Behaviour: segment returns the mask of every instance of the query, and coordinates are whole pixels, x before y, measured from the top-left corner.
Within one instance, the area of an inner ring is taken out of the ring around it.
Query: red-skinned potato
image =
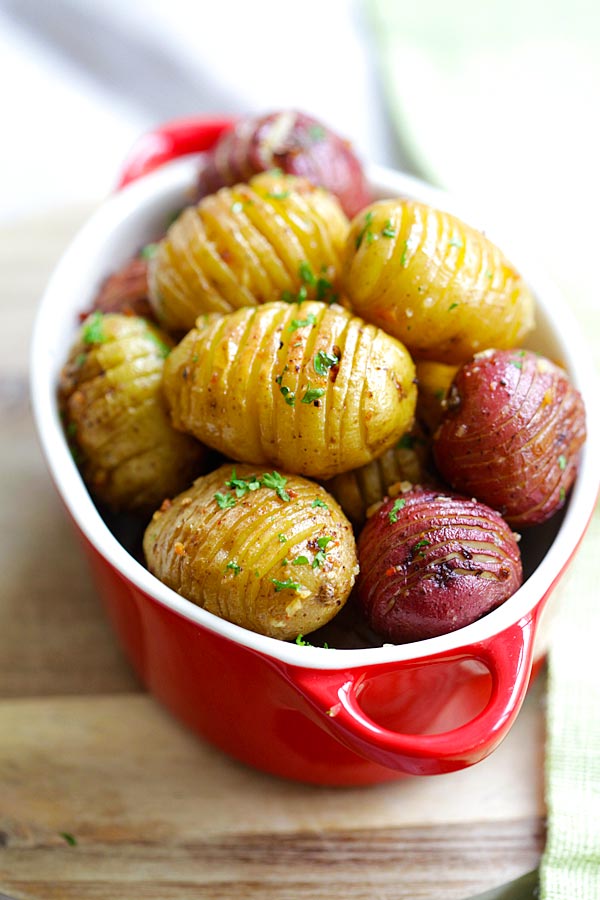
[[[370,627],[389,641],[399,643],[424,639],[457,630],[475,621],[508,599],[522,583],[522,566],[515,536],[497,512],[478,502],[458,495],[420,488],[414,488],[387,499],[367,521],[358,541],[360,573],[357,583],[357,597]]]
[[[586,436],[584,407],[580,394],[572,385],[563,369],[538,354],[525,350],[497,351],[491,350],[478,355],[457,373],[447,401],[447,409],[434,441],[434,457],[440,472],[453,488],[470,496],[474,496],[498,510],[511,525],[521,527],[540,523],[551,517],[563,504],[576,476],[581,448]]]
[[[326,188],[337,196],[346,214],[351,218],[372,200],[361,165],[349,143],[315,119],[303,113],[291,110],[285,110],[254,118],[248,116],[238,121],[234,127],[223,135],[210,153],[206,164],[199,175],[199,197],[216,192],[220,188],[248,180],[257,173],[277,168],[286,173],[305,177],[313,183]]]
[[[116,313],[154,319],[154,315],[148,297],[147,271],[148,265],[147,256],[141,255],[129,260],[115,272],[104,280],[92,305],[92,311],[96,310],[103,313]]]

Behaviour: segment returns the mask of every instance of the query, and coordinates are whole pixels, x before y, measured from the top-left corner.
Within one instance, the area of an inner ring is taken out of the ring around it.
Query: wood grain
[[[142,691],[110,633],[86,569],[39,452],[29,409],[27,374],[28,340],[37,299],[60,251],[86,212],[72,211],[0,229],[0,326],[7,341],[0,359],[0,413],[3,422],[0,450],[0,564],[3,577],[0,598],[0,898],[19,900],[193,900],[231,898],[363,900],[456,900],[522,874],[537,863],[543,843],[543,679],[534,686],[511,734],[492,757],[472,769],[439,778],[405,780],[366,789],[329,789],[289,783],[246,768],[191,735]]]

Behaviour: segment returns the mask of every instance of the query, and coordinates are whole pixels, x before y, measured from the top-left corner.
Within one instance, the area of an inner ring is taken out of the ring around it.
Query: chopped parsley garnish
[[[299,646],[313,646],[311,643],[305,640],[303,635],[302,634],[298,634],[295,640],[295,643]]]
[[[287,482],[287,478],[275,471],[271,473],[265,473],[262,479],[263,486],[274,490],[279,498],[285,502],[290,502],[290,496],[285,490],[285,486]]]
[[[562,485],[559,492],[559,498],[561,502],[564,502],[566,494],[565,489]]]
[[[288,539],[285,534],[281,533],[278,534],[278,539],[280,543],[284,543],[287,542]]]
[[[60,832],[59,834],[68,845],[73,846],[77,846],[77,841],[73,834],[66,832]]]
[[[271,581],[274,584],[276,593],[286,589],[297,591],[301,589],[302,585],[290,579],[283,581],[277,580],[279,579],[272,578]]]
[[[326,393],[326,389],[322,388],[313,388],[309,385],[304,395],[301,399],[301,402],[307,404],[313,403],[313,402],[321,397]]]
[[[141,258],[148,260],[155,256],[158,250],[158,243],[149,243],[143,247],[140,253]]]
[[[293,319],[289,327],[289,331],[293,332],[299,328],[303,327],[312,326],[316,325],[316,317],[313,313],[308,313],[306,319]]]
[[[337,294],[333,293],[333,284],[326,278],[322,276],[318,278],[316,286],[316,299],[319,301],[329,303],[334,303],[337,299]]]
[[[558,464],[560,469],[563,470],[565,469],[567,464],[567,460],[565,456],[561,454],[558,458]]]
[[[454,302],[448,307],[448,311],[450,311],[458,307],[459,306],[458,302]]]
[[[304,283],[313,286],[316,284],[316,278],[309,263],[306,261],[301,261],[299,268],[299,276]]]
[[[420,550],[421,551],[419,555],[423,556],[424,554],[423,548],[430,546],[430,541],[423,539],[422,539],[415,544],[414,548],[415,552],[416,550]]]
[[[281,386],[280,389],[281,394],[283,395],[286,403],[290,406],[295,406],[295,393],[285,386]]]
[[[315,508],[319,507],[322,508],[329,509],[328,504],[319,498],[317,498],[311,503],[311,508]]]
[[[88,319],[84,324],[82,330],[82,339],[85,344],[96,344],[105,342],[107,338],[104,332],[103,325],[103,314],[96,310]]]
[[[300,555],[293,561],[293,565],[305,565],[309,564],[309,560],[306,556],[302,555]]]
[[[400,439],[396,445],[396,449],[405,449],[412,450],[414,446],[415,442],[415,437],[407,433],[400,438]]]
[[[404,247],[402,255],[400,261],[400,265],[402,268],[406,268],[408,264],[408,253],[412,248],[409,240],[404,240]]]
[[[232,560],[227,563],[226,569],[229,569],[233,570],[234,574],[237,576],[241,570],[241,568],[236,562]]]
[[[236,503],[234,496],[230,494],[225,494],[218,492],[214,494],[214,498],[221,509],[228,509],[234,507]]]
[[[226,486],[235,490],[237,498],[240,498],[250,491],[251,492],[260,488],[261,484],[260,480],[254,475],[247,479],[238,479],[236,475],[236,471],[234,467],[232,470],[232,476],[230,480],[226,482]]]
[[[309,127],[309,136],[313,142],[319,142],[323,140],[326,135],[326,130],[320,125],[316,124]]]
[[[82,367],[86,360],[87,356],[85,353],[81,353],[76,356],[76,357],[74,361],[74,365],[78,368]]]
[[[320,549],[315,555],[312,565],[313,569],[321,566],[326,561],[327,544],[334,539],[330,536],[324,536],[317,539],[317,544]]]
[[[373,218],[373,212],[370,211],[366,213],[363,227],[356,238],[355,246],[358,251],[365,237],[367,238],[367,243],[371,243],[373,239],[373,235],[370,229]]]
[[[389,513],[389,519],[390,523],[395,524],[398,520],[398,515],[399,511],[403,509],[406,504],[405,499],[401,498],[396,499],[390,512]]]
[[[390,219],[388,219],[385,224],[385,226],[381,233],[383,237],[390,238],[394,238],[396,235],[396,231]]]
[[[281,200],[286,199],[290,194],[289,189],[284,191],[279,191],[271,192],[267,193],[267,197],[272,199]]]
[[[509,363],[515,367],[521,370],[523,366],[523,364],[521,360],[509,360]]]
[[[151,330],[147,330],[144,335],[148,337],[157,348],[161,357],[165,358],[171,353],[171,348],[157,335]]]
[[[340,360],[338,356],[334,354],[330,354],[320,349],[314,358],[313,364],[315,371],[318,375],[326,376],[330,368],[338,364]]]

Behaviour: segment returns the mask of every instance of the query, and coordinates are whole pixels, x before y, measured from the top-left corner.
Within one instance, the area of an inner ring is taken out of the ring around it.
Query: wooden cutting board
[[[148,696],[134,677],[109,631],[78,547],[47,474],[36,440],[29,410],[27,375],[28,340],[36,304],[48,275],[66,243],[89,211],[73,210],[0,228],[0,311],[4,341],[0,362],[0,528],[0,896],[23,900],[187,900],[246,898],[380,900],[457,900],[518,876],[537,865],[543,845],[544,819],[543,792],[544,682],[538,678],[510,735],[493,756],[472,769],[450,775],[358,789],[326,789],[285,782],[245,768],[190,734]]]

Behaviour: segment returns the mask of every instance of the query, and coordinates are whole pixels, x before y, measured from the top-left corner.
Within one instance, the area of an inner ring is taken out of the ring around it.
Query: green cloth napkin
[[[600,222],[600,15],[596,0],[485,0],[422,0],[411,5],[397,0],[365,0],[390,111],[404,154],[418,174],[452,191],[491,219],[542,262],[571,302],[596,356],[600,360],[600,293],[598,289]],[[600,544],[600,514],[598,510],[569,576],[549,656],[546,780],[548,836],[541,868],[541,897],[545,900],[600,900],[600,594],[596,558]]]

